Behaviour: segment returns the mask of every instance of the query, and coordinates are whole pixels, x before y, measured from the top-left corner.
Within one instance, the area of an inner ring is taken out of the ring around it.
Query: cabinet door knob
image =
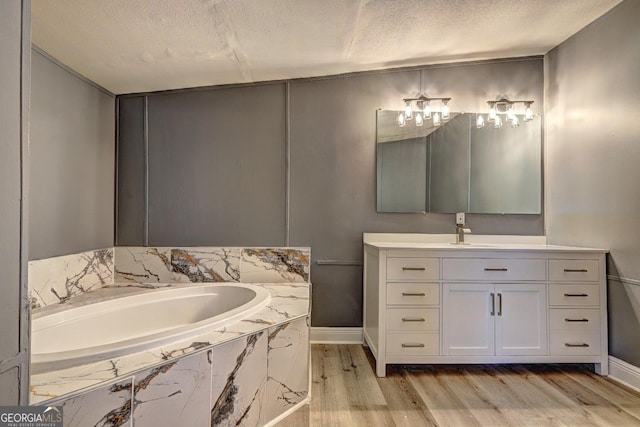
[[[424,267],[402,267],[402,270],[405,271],[424,271],[427,269]]]
[[[564,272],[571,273],[586,273],[589,271],[586,269],[564,269]]]
[[[565,343],[565,346],[568,347],[589,347],[589,344],[585,343]]]
[[[424,293],[416,293],[406,292],[402,292],[402,296],[426,296],[426,294]]]
[[[505,272],[509,270],[506,268],[484,268],[484,271],[493,272]]]
[[[425,346],[425,344],[419,343],[403,343],[400,345],[404,348],[424,348]]]
[[[589,295],[585,293],[564,293],[564,296],[567,297],[588,297]]]
[[[402,321],[405,322],[424,322],[427,320],[423,318],[402,318]]]
[[[588,322],[589,320],[585,318],[579,319],[564,318],[565,322]]]

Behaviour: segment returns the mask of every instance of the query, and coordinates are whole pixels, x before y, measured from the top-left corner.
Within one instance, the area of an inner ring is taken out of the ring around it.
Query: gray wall
[[[114,233],[115,102],[115,97],[93,86],[46,57],[34,49],[32,59],[31,142],[30,147],[30,192],[31,198],[29,252],[30,259],[38,259],[112,246]]]
[[[0,405],[28,404],[28,312],[20,307],[26,307],[26,225],[23,214],[28,211],[27,195],[22,182],[26,179],[28,136],[29,84],[30,8],[30,1],[0,2],[0,93],[3,97],[0,105],[0,207],[0,257],[2,264],[0,271],[0,361]]]
[[[312,265],[311,279],[314,285],[312,322],[314,326],[360,326],[362,314],[362,232],[401,232],[454,233],[455,222],[452,214],[376,214],[376,109],[398,109],[402,97],[420,92],[420,69],[368,73],[252,86],[211,88],[181,92],[148,94],[148,129],[145,133],[144,96],[119,96],[119,136],[117,244],[126,245],[224,245],[311,246],[313,260],[338,261],[335,265]],[[543,58],[530,59],[424,67],[422,91],[432,96],[452,96],[451,107],[453,111],[486,111],[486,102],[500,95],[515,99],[533,99],[538,112],[543,108]],[[543,215],[467,215],[473,233],[522,234],[543,234]],[[143,239],[148,226],[148,240]]]
[[[545,56],[546,124],[546,215],[548,235],[552,243],[609,248],[609,293],[610,353],[636,366],[640,366],[640,213],[640,97],[640,27],[638,21],[640,1],[626,0],[553,50]]]

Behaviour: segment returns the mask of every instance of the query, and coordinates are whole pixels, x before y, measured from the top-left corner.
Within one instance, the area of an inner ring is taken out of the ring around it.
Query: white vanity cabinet
[[[606,250],[585,248],[551,246],[539,241],[545,237],[508,236],[507,242],[451,246],[448,235],[435,235],[432,242],[427,234],[420,242],[414,234],[411,242],[401,240],[408,235],[367,234],[364,240],[364,306],[363,335],[376,360],[376,374],[385,377],[387,364],[489,363],[594,363],[598,372],[606,375],[608,362],[605,263]]]

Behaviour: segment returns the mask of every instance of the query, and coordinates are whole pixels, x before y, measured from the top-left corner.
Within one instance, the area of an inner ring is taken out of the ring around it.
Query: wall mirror
[[[377,110],[377,212],[423,213],[427,212],[448,213],[541,214],[542,162],[541,117],[536,114],[532,121],[524,123],[521,116],[520,127],[513,128],[506,124],[497,129],[490,123],[481,128],[476,127],[477,113],[451,113],[451,118],[435,128],[430,121],[419,127],[410,121],[403,127],[398,127],[396,110]]]

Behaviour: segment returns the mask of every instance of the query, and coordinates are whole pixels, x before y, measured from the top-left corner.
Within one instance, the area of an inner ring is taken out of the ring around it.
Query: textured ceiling
[[[447,62],[544,54],[616,5],[621,0],[32,0],[33,43],[74,70],[116,94],[212,85],[317,76],[358,71]]]

